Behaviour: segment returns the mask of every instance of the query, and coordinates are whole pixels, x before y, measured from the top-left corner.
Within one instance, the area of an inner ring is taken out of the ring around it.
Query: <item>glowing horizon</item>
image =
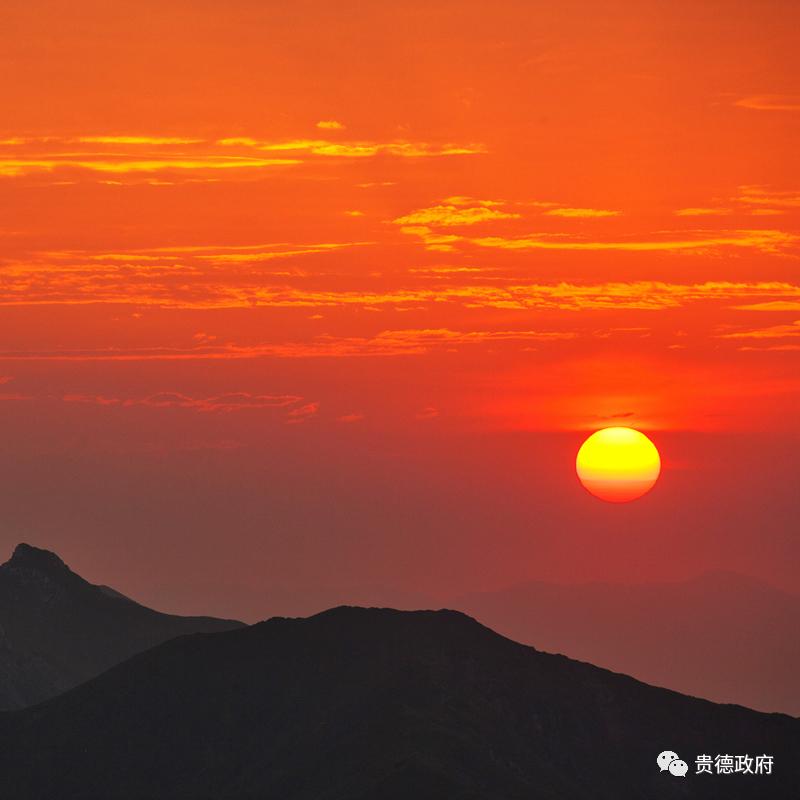
[[[797,546],[788,521],[796,511],[794,455],[800,430],[800,111],[796,41],[800,4],[743,2],[719,8],[687,0],[533,3],[436,0],[365,4],[229,2],[6,0],[0,41],[5,64],[0,131],[0,397],[6,480],[0,490],[8,546],[22,535],[94,562],[112,545],[131,555],[120,585],[160,599],[159,576],[148,551],[175,565],[190,550],[192,572],[175,607],[200,606],[219,569],[231,593],[251,587],[238,606],[261,608],[256,598],[346,597],[336,583],[393,586],[429,597],[447,583],[456,593],[536,578],[653,579],[730,567],[793,586]],[[592,430],[624,426],[651,433],[664,457],[664,476],[644,500],[622,508],[596,503],[575,479],[575,452]]]

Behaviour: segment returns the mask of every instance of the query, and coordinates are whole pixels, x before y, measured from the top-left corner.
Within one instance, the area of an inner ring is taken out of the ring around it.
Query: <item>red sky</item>
[[[520,580],[658,580],[725,567],[793,589],[800,548],[796,538],[800,363],[800,93],[796,39],[800,10],[792,2],[466,2],[354,3],[68,2],[7,0],[0,37],[0,388],[0,546],[23,540],[54,548],[86,575],[168,609],[236,614],[249,619],[348,599],[388,602],[498,587]],[[610,423],[647,430],[663,453],[663,477],[650,495],[626,507],[607,506],[587,495],[574,478],[573,459],[583,435]]]

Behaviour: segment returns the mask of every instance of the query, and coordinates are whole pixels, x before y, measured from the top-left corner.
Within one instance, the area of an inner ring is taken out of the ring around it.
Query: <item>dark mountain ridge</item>
[[[208,617],[183,617],[160,613],[139,604],[108,587],[93,585],[76,574],[54,553],[24,543],[17,546],[10,560],[0,566],[0,709],[15,709],[41,702],[81,683],[135,654],[176,636],[189,633],[221,631],[243,626],[239,622]]]
[[[797,621],[800,616],[800,596],[783,592],[748,576],[718,571],[674,583],[622,584],[595,583],[568,585],[544,582],[529,582],[498,591],[463,595],[453,604],[499,633],[518,641],[632,675],[641,680],[719,702],[734,702],[765,711],[776,711],[800,715],[800,638],[797,634]]]
[[[263,800],[582,800],[658,800],[662,798],[797,798],[800,720],[696,699],[509,641],[457,611],[413,612],[341,607],[304,619],[275,618],[245,629],[180,637],[131,658],[95,679],[33,709],[0,714],[0,774],[8,797],[99,800],[259,798]],[[695,775],[697,754],[773,755],[773,775]],[[656,755],[667,749],[677,751],[691,767],[685,779],[658,771]]]

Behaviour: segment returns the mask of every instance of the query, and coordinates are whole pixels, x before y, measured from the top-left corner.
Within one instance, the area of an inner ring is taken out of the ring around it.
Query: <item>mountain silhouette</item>
[[[204,617],[183,617],[164,614],[142,606],[109,587],[92,585],[71,571],[56,554],[24,543],[17,546],[10,560],[0,566],[0,709],[22,708],[52,697],[89,679],[133,655],[181,634],[229,630],[243,624],[238,622]]]
[[[800,715],[798,680],[800,673],[800,637],[795,633],[800,612],[800,596],[786,593],[746,576],[724,572],[711,572],[683,582],[630,585],[595,583],[572,585],[532,582],[493,592],[468,594],[457,599],[453,604],[498,632],[517,641],[623,672],[647,682],[720,702],[733,702],[757,709]]]
[[[4,794],[17,800],[36,798],[127,800],[139,799],[382,800],[657,800],[664,798],[797,798],[800,719],[711,703],[640,683],[632,678],[512,642],[455,611],[413,611],[339,607],[305,619],[274,618],[242,630],[180,637],[143,652],[94,679],[35,708],[0,714],[0,765]],[[699,754],[772,755],[775,763],[772,775],[697,775],[693,762]],[[691,767],[685,779],[658,770],[655,757],[663,750],[675,750]]]

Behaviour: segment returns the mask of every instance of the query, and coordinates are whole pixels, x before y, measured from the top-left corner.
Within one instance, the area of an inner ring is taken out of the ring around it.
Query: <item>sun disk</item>
[[[580,481],[591,494],[605,501],[619,503],[631,501],[647,493],[653,486],[659,477],[661,465],[659,452],[649,438],[640,432],[628,427],[610,427],[595,432],[585,440],[577,454],[576,469]]]

